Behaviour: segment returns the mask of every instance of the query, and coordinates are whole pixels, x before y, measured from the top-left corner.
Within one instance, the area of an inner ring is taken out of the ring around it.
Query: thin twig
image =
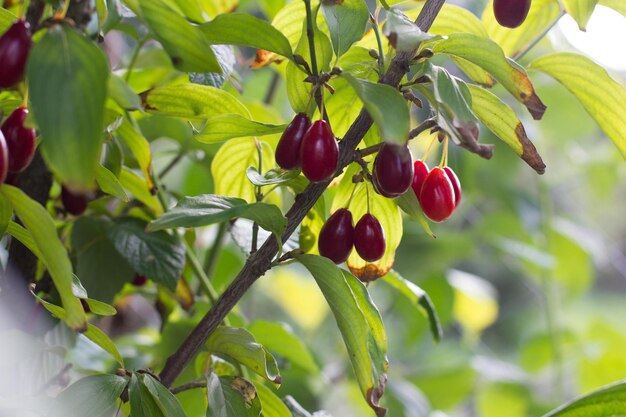
[[[207,387],[207,382],[205,378],[203,378],[198,380],[192,381],[170,389],[170,392],[175,395],[182,392],[187,391],[192,389],[205,388]]]
[[[427,119],[418,126],[409,132],[408,138],[409,140],[413,139],[423,132],[429,129],[435,128],[438,125],[434,119]],[[355,151],[355,162],[357,162],[361,159],[365,157],[378,152],[384,143],[384,142],[379,143],[363,149]]]
[[[559,21],[566,14],[566,10],[561,10],[559,14],[555,20],[541,33],[525,48],[514,55],[513,58],[515,60],[519,60],[524,56],[542,40]]]
[[[370,22],[372,26],[377,42],[378,51],[378,55],[379,77],[382,77],[384,73],[385,63],[385,58],[382,41],[377,19],[370,13]]]

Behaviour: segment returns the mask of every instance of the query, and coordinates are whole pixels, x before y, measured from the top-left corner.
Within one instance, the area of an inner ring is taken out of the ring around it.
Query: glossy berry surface
[[[6,88],[11,87],[23,79],[27,60],[32,44],[29,24],[20,19],[9,28],[0,38],[0,88]]]
[[[290,170],[300,167],[300,152],[303,138],[307,131],[311,125],[311,121],[306,113],[298,113],[282,134],[276,149],[275,158],[278,165],[283,169]]]
[[[325,257],[337,264],[345,262],[352,251],[354,243],[354,227],[352,213],[347,209],[343,208],[336,211],[330,216],[322,228],[319,235],[318,242],[318,246],[320,255]]]
[[[86,211],[88,203],[88,199],[86,195],[79,193],[73,192],[66,188],[67,187],[62,187],[61,198],[64,207],[67,212],[71,214],[76,216],[80,215]]]
[[[10,116],[6,119],[2,125],[1,130],[5,138],[9,152],[9,172],[16,173],[23,171],[31,162],[35,153],[36,139],[35,129],[25,127],[24,122],[28,114],[28,110],[24,107],[20,107],[12,112]]]
[[[430,219],[436,222],[440,222],[445,220],[450,217],[455,207],[455,199],[454,190],[452,184],[444,170],[438,167],[434,167],[430,172],[424,181],[421,190],[419,200],[424,214]]]
[[[525,20],[528,14],[531,4],[531,0],[494,0],[493,6],[494,8],[494,14],[499,24],[504,27],[513,28],[519,27]]]
[[[429,169],[427,164],[421,160],[419,160],[414,162],[414,172],[412,184],[412,188],[419,201],[422,186],[424,181],[429,173]]]
[[[373,176],[375,185],[378,192],[385,197],[392,198],[398,197],[408,190],[412,183],[413,179],[413,165],[412,156],[408,146],[389,144],[385,143],[382,146],[375,159],[373,167]]]
[[[139,287],[141,287],[145,285],[147,283],[148,279],[144,275],[136,274],[135,274],[133,278],[132,285]]]
[[[339,152],[338,145],[334,135],[329,125],[323,120],[315,121],[304,136],[301,149],[301,165],[303,174],[312,182],[322,182],[331,179],[337,168]]]
[[[354,245],[360,257],[367,262],[374,262],[380,259],[384,254],[386,247],[386,240],[382,226],[376,217],[369,213],[362,216],[355,228]]]
[[[3,134],[0,131],[0,184],[3,184],[7,178],[9,162],[8,157],[8,148]]]
[[[449,167],[447,166],[443,168],[451,183],[455,194],[455,207],[457,207],[461,201],[462,193],[461,185],[460,181],[454,171]]]

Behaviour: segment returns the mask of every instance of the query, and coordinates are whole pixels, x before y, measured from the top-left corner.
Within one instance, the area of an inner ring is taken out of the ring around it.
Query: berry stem
[[[524,56],[542,40],[560,20],[566,13],[566,10],[561,10],[559,14],[555,20],[541,33],[525,48],[517,53],[512,57],[515,60],[519,60]]]
[[[431,141],[421,160],[424,161],[426,160],[434,144],[437,139],[437,137],[433,137]]]
[[[370,198],[369,187],[366,181],[365,185],[366,189],[366,194],[367,208],[367,212],[370,213]]]
[[[370,13],[370,22],[375,35],[377,41],[378,53],[378,65],[379,77],[382,77],[384,74],[385,63],[385,59],[382,41],[378,24],[378,15],[381,8],[376,8],[375,16]]]
[[[448,138],[446,135],[446,138],[444,140],[443,150],[441,160],[439,166],[439,168],[442,168],[447,165],[448,145]]]
[[[357,188],[360,183],[355,183],[352,191],[347,204],[345,207],[345,208],[349,208],[351,204]]]

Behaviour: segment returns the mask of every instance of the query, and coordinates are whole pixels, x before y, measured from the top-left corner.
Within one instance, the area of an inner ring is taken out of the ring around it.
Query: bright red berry
[[[2,125],[1,130],[5,137],[9,152],[9,172],[16,173],[23,171],[31,162],[35,153],[36,139],[35,129],[25,127],[24,122],[28,114],[28,110],[24,107],[19,107],[11,113],[11,115],[6,119]]]
[[[343,208],[334,212],[328,219],[322,228],[319,235],[318,242],[319,254],[338,264],[345,262],[348,258],[353,248],[354,242],[354,227],[352,213],[347,209]]]
[[[32,44],[31,35],[28,23],[20,19],[9,28],[0,38],[0,88],[6,88],[11,87],[23,79],[27,60]]]
[[[275,154],[275,158],[278,165],[283,169],[290,170],[300,167],[300,152],[304,136],[311,125],[311,121],[306,113],[298,113],[282,134],[277,146]]]
[[[414,172],[412,184],[412,188],[419,201],[422,186],[424,181],[429,173],[429,169],[426,163],[420,160],[415,161],[413,166],[414,168]]]
[[[373,169],[373,177],[376,190],[382,195],[389,198],[394,198],[399,196],[408,190],[412,183],[413,177],[413,166],[412,155],[407,145],[397,145],[384,143],[375,158]]]
[[[369,213],[364,214],[356,225],[354,239],[354,245],[357,252],[361,258],[368,262],[374,262],[380,259],[384,254],[386,247],[386,241],[384,231],[381,224],[376,217]]]
[[[443,168],[451,183],[452,184],[455,196],[455,208],[458,206],[461,200],[462,192],[461,185],[460,181],[454,171],[449,167],[447,166]]]
[[[318,120],[312,124],[306,133],[303,139],[301,149],[301,165],[303,173],[310,182],[323,182],[331,179],[337,168],[338,162],[339,151],[337,142],[331,129],[327,122],[323,120]]]
[[[73,215],[78,216],[85,212],[87,208],[88,202],[88,198],[86,194],[70,191],[67,187],[62,187],[61,198],[64,207],[67,212]]]
[[[6,141],[3,134],[0,131],[0,184],[4,183],[7,177],[9,164],[8,153],[8,149]]]
[[[500,25],[510,28],[515,28],[520,26],[525,20],[528,14],[531,4],[531,0],[494,0],[493,4],[494,14],[496,19]]]
[[[424,181],[421,190],[419,199],[423,212],[427,217],[436,222],[441,222],[450,217],[455,207],[455,196],[453,187],[451,182],[444,170],[438,167],[434,167],[430,172]]]

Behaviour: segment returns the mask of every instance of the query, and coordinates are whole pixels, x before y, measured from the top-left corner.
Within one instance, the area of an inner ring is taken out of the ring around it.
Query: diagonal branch
[[[272,235],[265,242],[260,249],[251,255],[238,275],[217,301],[183,342],[176,352],[169,357],[160,375],[161,381],[168,388],[199,350],[206,340],[237,303],[254,282],[270,268],[272,260],[278,252],[277,240]],[[296,196],[295,202],[286,215],[288,221],[286,229],[282,237],[282,242],[287,240],[328,186],[330,181],[321,183],[311,184],[300,194]],[[344,137],[340,145],[339,167],[336,173],[337,176],[353,159],[354,151],[373,123],[372,117],[363,108],[360,113]],[[392,61],[387,72],[382,79],[381,83],[396,87],[408,71],[410,61],[417,52],[413,51],[398,52]],[[428,31],[446,0],[427,0],[416,21],[421,30]]]

